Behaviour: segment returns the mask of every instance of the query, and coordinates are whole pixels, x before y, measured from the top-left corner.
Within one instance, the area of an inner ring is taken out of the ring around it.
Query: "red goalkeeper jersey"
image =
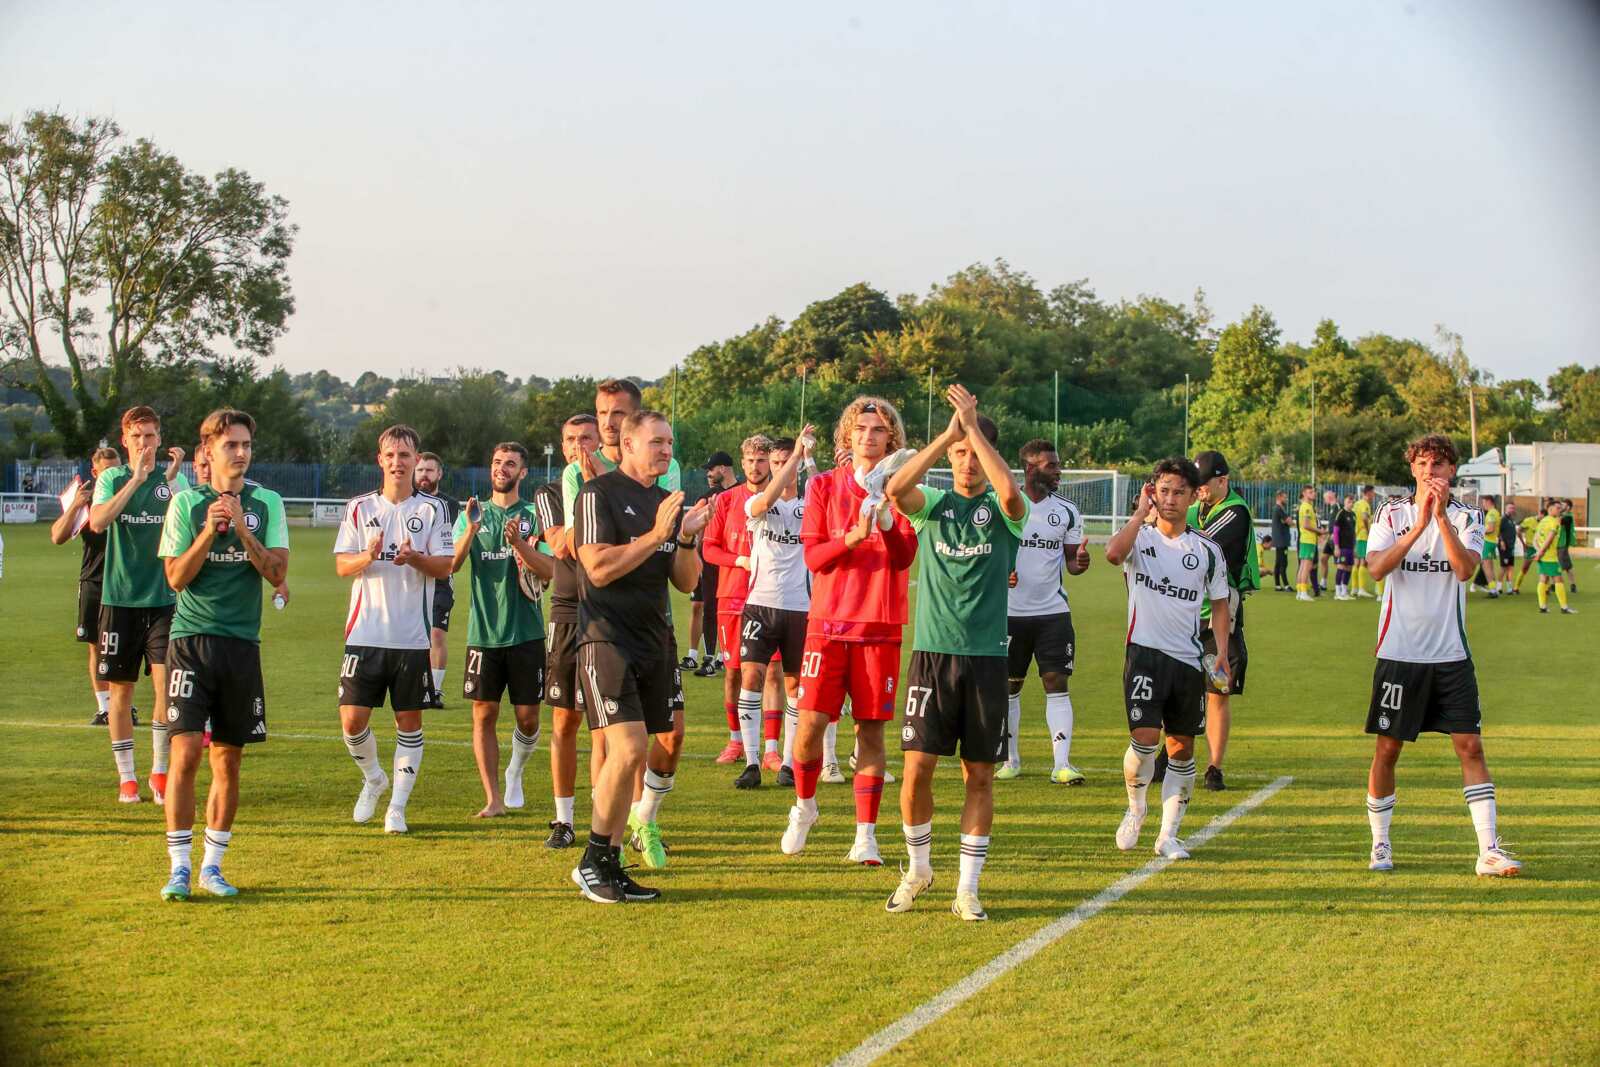
[[[916,536],[906,518],[896,513],[893,528],[886,533],[875,526],[870,536],[853,550],[845,547],[844,536],[857,524],[865,494],[846,467],[811,477],[807,488],[801,535],[806,564],[813,576],[808,632],[836,640],[869,643],[899,642],[908,616],[908,573],[917,551]]]
[[[702,559],[718,568],[717,583],[717,614],[742,614],[748,593],[749,571],[736,565],[737,557],[750,555],[753,538],[748,528],[746,504],[754,494],[744,482],[718,494],[713,501],[712,515],[703,534]]]

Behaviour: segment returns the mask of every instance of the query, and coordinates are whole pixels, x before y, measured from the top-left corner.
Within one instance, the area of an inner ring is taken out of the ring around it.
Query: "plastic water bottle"
[[[275,609],[282,610],[286,607],[286,600],[281,592],[275,592],[272,599]]]

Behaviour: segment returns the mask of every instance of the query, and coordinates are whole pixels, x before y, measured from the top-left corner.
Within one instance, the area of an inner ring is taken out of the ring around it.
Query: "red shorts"
[[[809,633],[805,641],[797,705],[800,710],[825,713],[834,722],[839,720],[845,696],[851,699],[853,717],[860,721],[892,721],[895,716],[895,701],[901,665],[901,643],[867,643],[840,641]]]
[[[739,613],[733,614],[718,613],[717,626],[718,640],[725,669],[737,671],[742,667],[741,649],[743,620],[742,608]],[[780,653],[775,652],[771,660],[775,662],[780,660]]]

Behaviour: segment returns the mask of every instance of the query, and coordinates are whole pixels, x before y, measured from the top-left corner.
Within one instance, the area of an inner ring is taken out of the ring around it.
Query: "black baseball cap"
[[[734,461],[730,454],[725,451],[719,451],[710,455],[705,465],[705,469],[708,470],[720,466],[733,466]]]
[[[1225,458],[1219,451],[1203,451],[1196,456],[1194,461],[1198,469],[1202,483],[1211,481],[1215,478],[1229,474],[1230,470]]]

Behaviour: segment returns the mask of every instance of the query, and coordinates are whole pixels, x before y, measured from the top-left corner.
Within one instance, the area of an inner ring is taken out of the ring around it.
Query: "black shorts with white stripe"
[[[579,646],[578,659],[579,684],[583,693],[583,708],[589,728],[596,730],[623,723],[642,722],[649,734],[671,732],[673,724],[673,704],[677,691],[676,664],[665,655],[642,659],[608,642],[590,641]]]

